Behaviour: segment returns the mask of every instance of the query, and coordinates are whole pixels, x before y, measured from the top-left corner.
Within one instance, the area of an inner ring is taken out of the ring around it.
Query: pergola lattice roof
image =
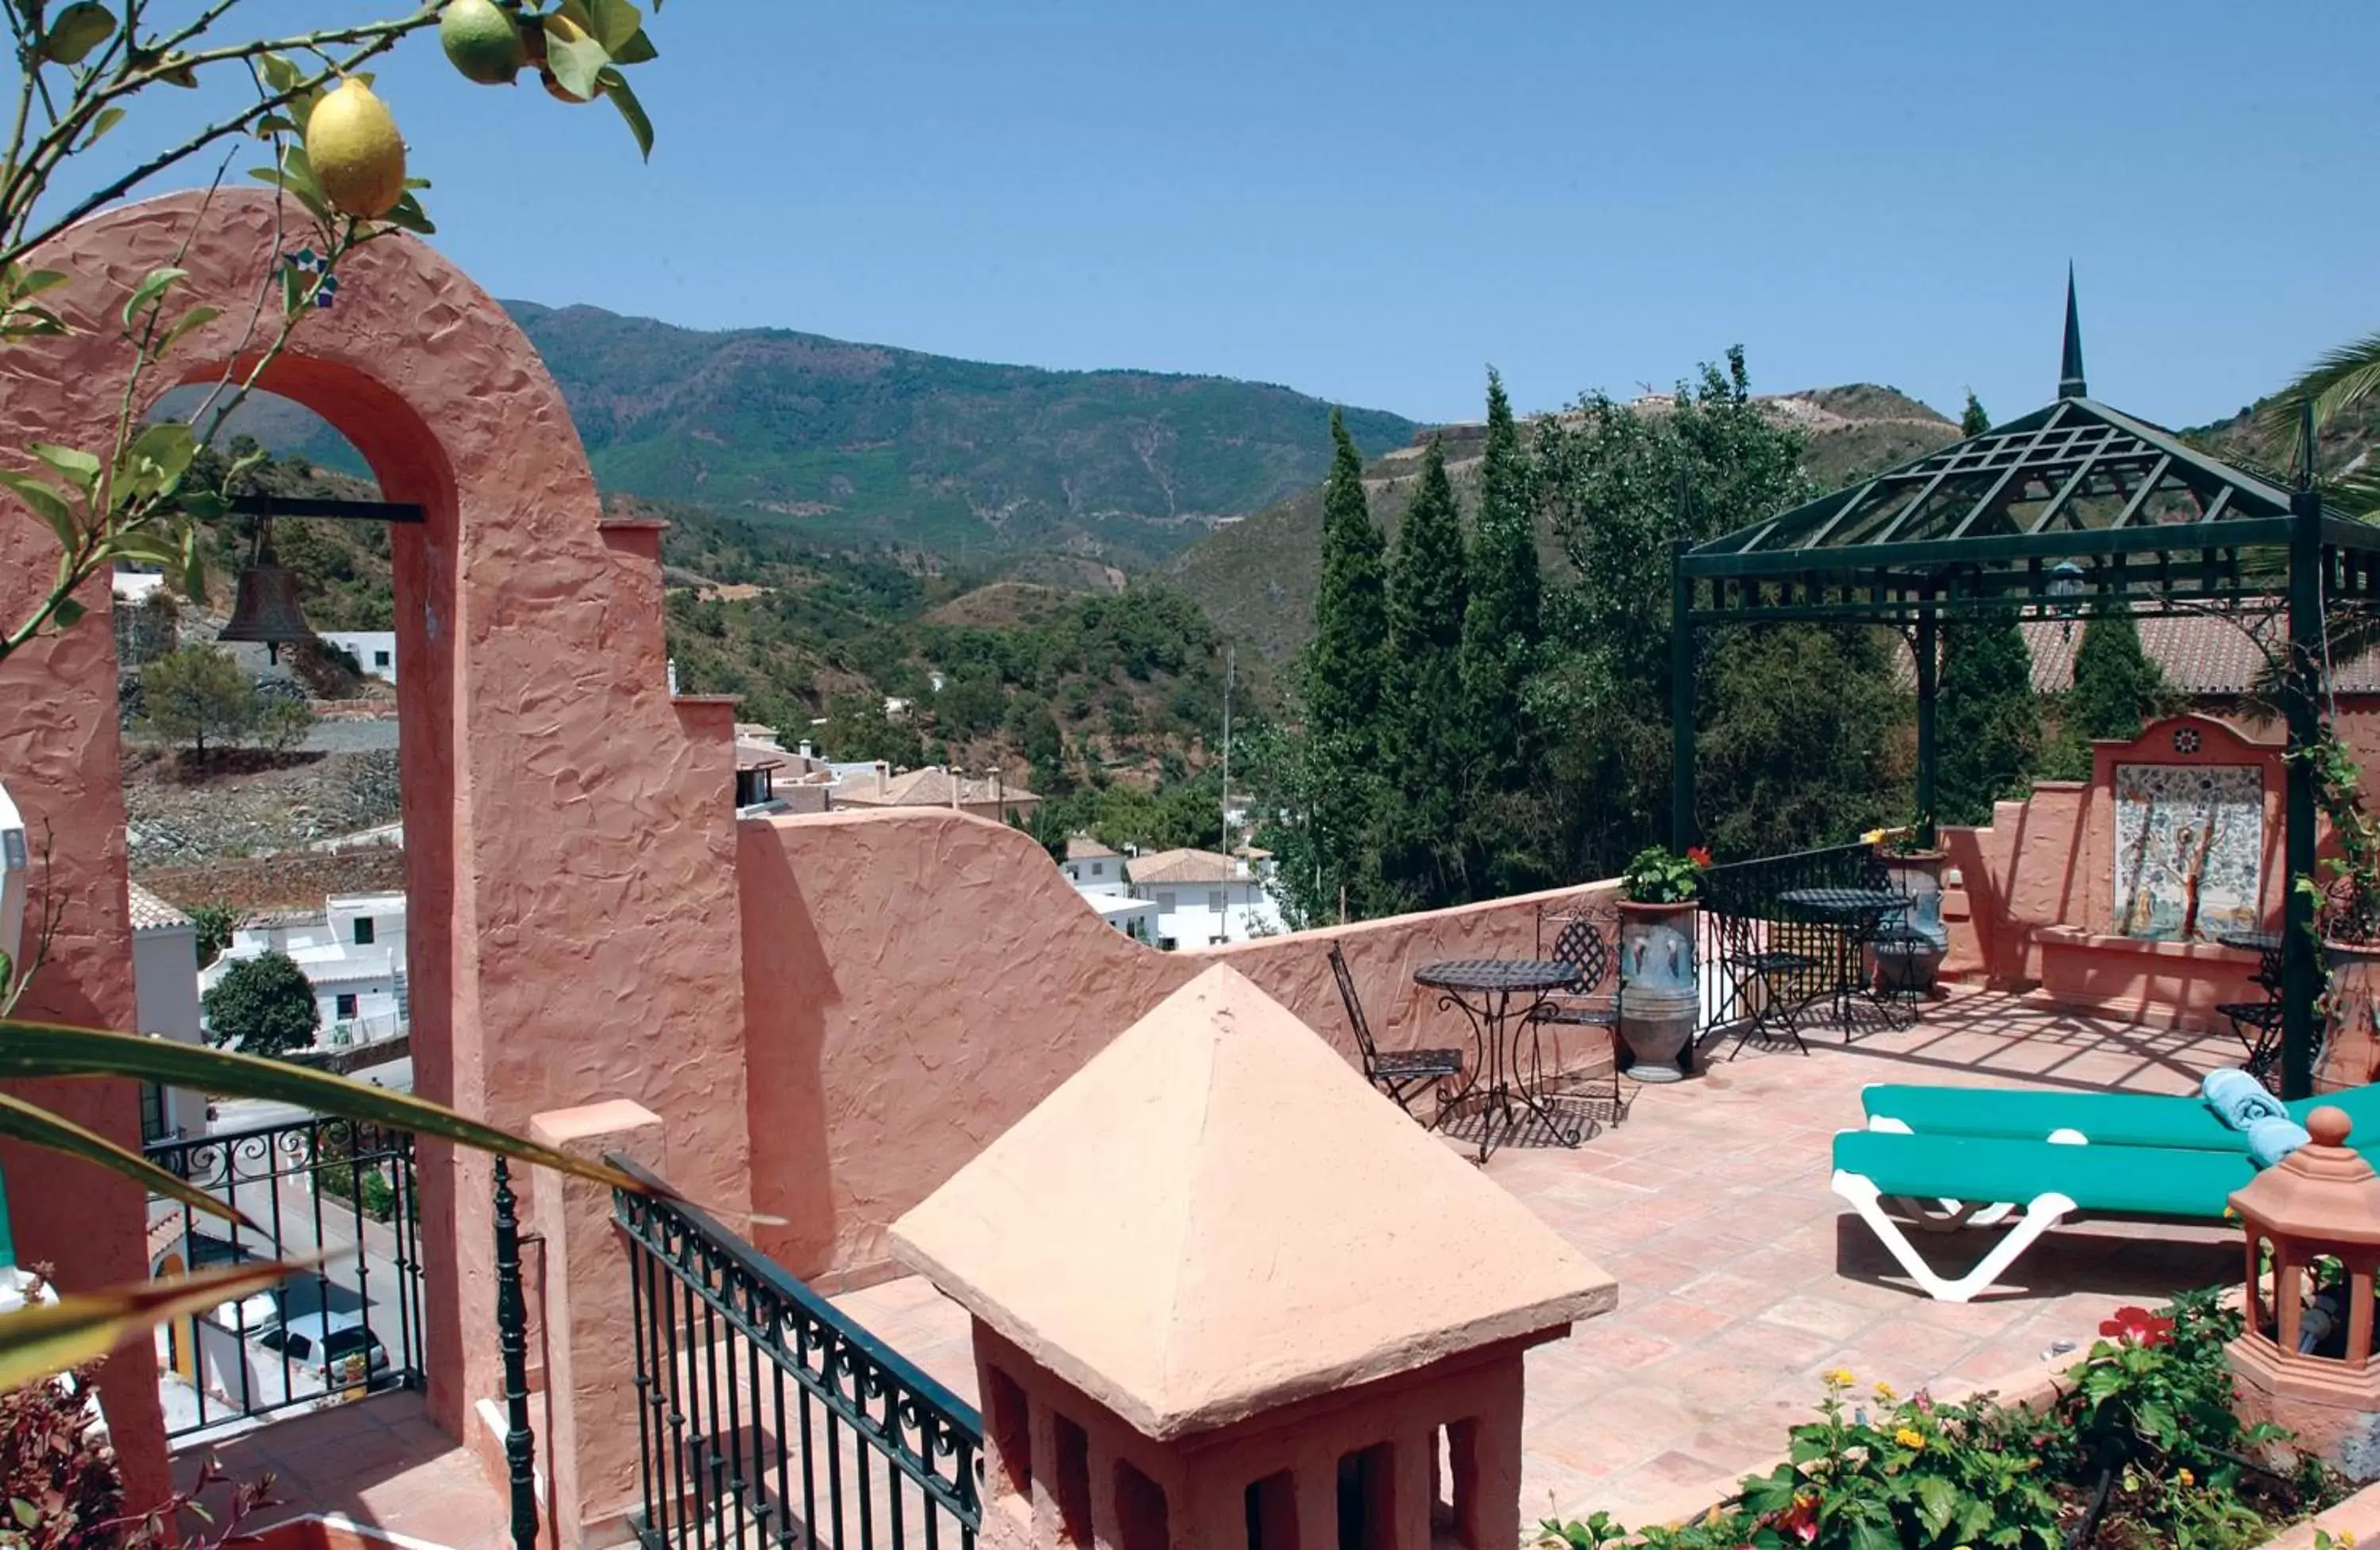
[[[1924,606],[1945,613],[2049,599],[2050,564],[2068,560],[2082,569],[2082,596],[2067,606],[2148,608],[2271,598],[2278,589],[2270,566],[2241,563],[2241,552],[2286,545],[2299,492],[2276,477],[2192,448],[2173,433],[2089,397],[2081,375],[2080,343],[2070,310],[2062,396],[2046,407],[1691,549],[1681,570],[1695,588],[1692,611],[1698,622],[1746,621],[1746,616],[1910,619]],[[2380,528],[2331,509],[2320,514],[2327,590],[2333,598],[2380,596]]]

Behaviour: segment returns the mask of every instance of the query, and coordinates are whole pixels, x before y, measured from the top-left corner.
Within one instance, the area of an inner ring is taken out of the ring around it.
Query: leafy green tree
[[[1384,827],[1382,868],[1389,884],[1405,892],[1405,907],[1434,908],[1464,898],[1460,839],[1468,745],[1461,661],[1466,611],[1466,562],[1461,519],[1439,439],[1433,437],[1426,449],[1423,468],[1397,534],[1390,566],[1387,733],[1384,753],[1393,795]]]
[[[196,906],[185,912],[196,928],[194,944],[197,968],[203,969],[212,964],[229,944],[241,917],[227,905],[218,902]]]
[[[2146,718],[2158,712],[2167,692],[2162,669],[2144,653],[2136,620],[2128,612],[2093,618],[2085,624],[2074,658],[2072,685],[2059,711],[2062,727],[2083,740],[2130,738],[2139,734]]]
[[[320,1010],[311,986],[295,962],[284,952],[269,951],[234,963],[201,999],[211,1042],[253,1055],[276,1056],[310,1047],[321,1023]]]
[[[1468,867],[1475,886],[1492,893],[1509,892],[1548,878],[1523,812],[1541,773],[1542,739],[1529,706],[1527,684],[1541,664],[1543,588],[1537,554],[1534,479],[1500,375],[1489,369],[1487,433],[1480,475],[1480,499],[1466,575],[1468,588],[1459,660],[1463,696],[1462,722],[1469,746],[1463,809]]]
[[[257,727],[261,710],[253,683],[228,652],[210,646],[188,646],[154,660],[140,673],[143,716],[135,730],[157,740],[188,745],[201,761],[209,756],[211,742],[216,748],[244,741]]]
[[[2014,616],[1956,619],[1944,624],[1941,634],[1943,654],[1936,721],[1937,822],[1961,825],[1989,822],[1995,801],[2020,794],[2042,754],[2040,703],[2033,688],[2031,653]]]
[[[1536,842],[1560,878],[1578,879],[1614,875],[1639,848],[1669,838],[1670,772],[1671,542],[1704,539],[1799,503],[1816,492],[1803,470],[1807,438],[1791,425],[1772,419],[1753,397],[1741,348],[1680,387],[1667,410],[1649,413],[1597,393],[1580,400],[1573,414],[1535,427],[1537,490],[1577,581],[1553,595],[1548,610],[1550,662],[1535,688],[1554,724]],[[1906,765],[1887,731],[1906,712],[1872,632],[1859,627],[1758,627],[1704,632],[1697,660],[1697,823],[1721,859],[1841,841],[1905,799]]]
[[[1314,805],[1306,837],[1315,847],[1327,889],[1346,893],[1354,911],[1366,911],[1374,888],[1371,854],[1379,805],[1383,691],[1387,656],[1387,608],[1383,538],[1370,514],[1362,478],[1361,457],[1336,410],[1330,418],[1335,454],[1325,497],[1321,569],[1316,602],[1316,634],[1303,671],[1308,798]]]
[[[922,740],[913,722],[892,720],[885,708],[883,696],[868,692],[837,696],[831,703],[822,743],[833,758],[850,762],[880,760],[899,768],[914,768],[926,762]]]
[[[1971,388],[1966,392],[1965,404],[1961,419],[1960,430],[1962,437],[1973,437],[1988,431],[1992,426],[1991,418]]]

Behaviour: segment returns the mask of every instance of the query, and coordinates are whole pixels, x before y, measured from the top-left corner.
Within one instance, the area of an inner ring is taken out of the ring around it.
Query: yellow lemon
[[[442,47],[455,67],[468,79],[480,84],[510,84],[526,58],[526,50],[513,18],[492,0],[450,0],[442,12],[439,30]]]
[[[305,150],[319,186],[329,203],[344,214],[374,220],[388,213],[402,200],[406,176],[405,147],[392,115],[368,87],[351,78],[322,98],[312,110],[304,131]]]

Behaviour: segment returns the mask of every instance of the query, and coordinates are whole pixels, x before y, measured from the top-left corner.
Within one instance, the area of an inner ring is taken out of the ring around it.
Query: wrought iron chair
[[[1365,1078],[1393,1099],[1411,1117],[1421,1122],[1411,1099],[1463,1074],[1463,1051],[1452,1047],[1383,1051],[1377,1046],[1340,946],[1335,941],[1327,948],[1330,963],[1358,1045]],[[1429,1124],[1434,1125],[1439,1116],[1434,1109]]]
[[[1767,1043],[1773,1030],[1780,1028],[1802,1054],[1810,1053],[1799,1027],[1800,1014],[1811,999],[1811,979],[1826,967],[1826,961],[1817,954],[1778,943],[1771,938],[1777,924],[1746,914],[1706,912],[1718,935],[1719,966],[1731,987],[1739,1011],[1748,1000],[1751,1013],[1738,1019],[1733,1054],[1739,1054],[1746,1042],[1756,1037]]]
[[[1589,914],[1548,914],[1540,910],[1537,931],[1539,955],[1577,968],[1578,977],[1568,989],[1543,997],[1525,1013],[1532,1029],[1533,1074],[1541,1077],[1544,1060],[1535,1035],[1544,1026],[1572,1026],[1601,1030],[1606,1059],[1582,1069],[1587,1072],[1608,1070],[1615,1120],[1625,1116],[1620,1083],[1619,987],[1617,983],[1616,942],[1607,938],[1604,922]],[[1560,922],[1560,928],[1549,950],[1543,936],[1548,922]],[[1560,1071],[1557,1045],[1556,1076],[1568,1074]]]
[[[2247,1053],[2241,1068],[2268,1088],[2277,1092],[2279,1085],[2277,1068],[2282,1035],[2283,987],[2280,952],[2277,950],[2260,953],[2259,968],[2251,980],[2266,993],[2263,1000],[2217,1004],[2216,1012],[2227,1019]]]

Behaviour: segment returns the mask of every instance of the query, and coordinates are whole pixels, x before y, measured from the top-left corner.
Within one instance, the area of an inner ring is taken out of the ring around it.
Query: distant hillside
[[[1253,645],[1269,659],[1282,660],[1304,645],[1312,630],[1312,602],[1318,578],[1322,490],[1318,483],[1269,508],[1217,531],[1159,566],[1157,580],[1194,599],[1224,634]],[[1811,435],[1808,472],[1822,488],[1834,488],[1946,444],[1957,437],[1956,425],[1929,407],[1888,387],[1856,384],[1763,398],[1773,413],[1801,424]],[[1392,536],[1421,466],[1420,436],[1366,465],[1366,485],[1373,514]],[[1459,502],[1470,515],[1485,426],[1460,424],[1431,432],[1442,436]],[[1540,534],[1540,549],[1549,568],[1560,566],[1559,545],[1549,529]]]
[[[701,332],[588,307],[505,302],[562,387],[602,490],[778,522],[809,544],[917,547],[986,568],[1003,556],[1042,551],[1135,568],[1181,550],[1223,519],[1258,510],[1323,478],[1329,460],[1328,404],[1277,385],[1128,370],[1058,371],[974,362],[773,329]],[[352,449],[309,412],[281,400],[258,400],[234,416],[230,430],[336,472],[364,473]],[[1384,411],[1347,409],[1349,430],[1368,454],[1409,441],[1415,423]],[[194,389],[164,406],[175,413]]]

